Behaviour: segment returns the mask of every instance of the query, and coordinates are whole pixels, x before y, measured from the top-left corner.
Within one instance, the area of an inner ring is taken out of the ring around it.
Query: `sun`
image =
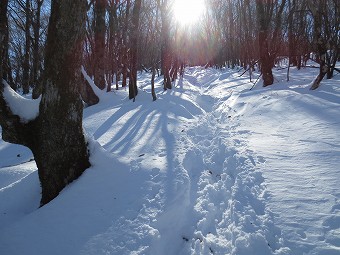
[[[174,0],[173,10],[174,12],[174,16],[177,22],[182,25],[191,25],[197,22],[203,14],[204,13],[205,5],[204,0]]]

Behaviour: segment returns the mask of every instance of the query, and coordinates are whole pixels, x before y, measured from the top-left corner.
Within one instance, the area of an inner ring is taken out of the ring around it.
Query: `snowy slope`
[[[276,85],[264,89],[258,83],[253,90],[246,73],[242,78],[236,70],[219,69],[187,68],[183,79],[176,81],[174,90],[165,92],[161,90],[161,79],[157,80],[158,100],[152,103],[148,75],[141,75],[139,81],[140,92],[135,103],[127,99],[127,91],[122,90],[101,95],[101,102],[97,105],[86,108],[84,112],[84,125],[90,143],[92,166],[76,181],[70,185],[53,201],[39,210],[40,189],[35,165],[29,150],[20,146],[7,144],[0,139],[0,254],[177,254],[340,254],[340,188],[338,184],[340,179],[339,163],[340,159],[340,78],[323,82],[320,90],[311,92],[307,87],[318,71],[313,69],[292,70],[290,82],[284,82],[286,70],[276,71]]]

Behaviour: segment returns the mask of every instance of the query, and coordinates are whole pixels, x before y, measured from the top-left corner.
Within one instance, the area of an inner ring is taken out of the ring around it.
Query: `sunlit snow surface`
[[[36,118],[38,116],[39,112],[39,105],[42,97],[38,97],[40,98],[34,100],[24,97],[17,93],[8,85],[6,81],[4,81],[5,87],[4,85],[4,90],[3,94],[8,106],[14,114],[19,116],[21,121],[21,122],[25,123]]]
[[[144,73],[139,80],[139,93],[135,103],[128,100],[128,93],[124,89],[100,95],[100,104],[84,109],[84,124],[90,146],[92,167],[70,185],[53,201],[39,209],[40,189],[36,167],[29,150],[24,147],[8,144],[0,139],[0,254],[28,254],[149,254],[153,255],[220,254],[258,255],[269,254],[340,254],[340,74],[332,80],[324,80],[319,90],[310,92],[308,87],[318,70],[311,68],[291,71],[290,82],[286,83],[286,69],[275,71],[275,85],[264,89],[258,83],[253,90],[247,73],[240,78],[242,71],[195,68],[187,68],[183,79],[177,80],[172,91],[162,92],[161,77],[157,81],[157,101],[153,102],[150,92],[150,77]]]

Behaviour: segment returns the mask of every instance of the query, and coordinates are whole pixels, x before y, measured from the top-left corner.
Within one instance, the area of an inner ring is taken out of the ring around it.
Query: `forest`
[[[101,89],[119,89],[119,80],[122,86],[126,86],[129,78],[135,75],[136,70],[151,72],[156,71],[157,75],[164,75],[164,89],[171,88],[171,83],[184,66],[202,65],[220,68],[224,66],[248,69],[261,68],[266,86],[273,83],[270,70],[281,57],[289,57],[291,66],[303,66],[309,58],[321,64],[320,70],[327,69],[327,78],[332,78],[336,61],[339,57],[339,0],[310,1],[306,0],[262,1],[208,0],[204,1],[204,11],[194,23],[179,21],[174,13],[174,0],[146,0],[142,1],[126,0],[95,0],[87,2],[86,27],[82,57],[82,63],[90,76],[94,77],[95,83]],[[14,0],[8,2],[8,10],[3,18],[4,25],[2,30],[5,36],[3,44],[3,76],[14,90],[21,89],[24,94],[29,93],[30,89],[34,89],[34,97],[39,97],[44,65],[48,23],[52,4],[47,0]],[[86,89],[82,93],[84,100],[91,104],[96,101]],[[181,1],[177,1],[177,9],[188,8]],[[3,1],[2,8],[7,4]]]
[[[340,90],[340,0],[0,0],[0,253],[5,255],[70,254],[100,254],[203,255],[220,254],[243,255],[340,254],[339,130]]]
[[[193,8],[199,1],[187,6],[182,2],[166,0],[121,0],[73,1],[69,3],[63,1],[25,0],[2,0],[0,13],[1,43],[1,76],[3,80],[0,92],[1,112],[0,113],[4,140],[28,146],[33,152],[38,165],[43,191],[42,205],[54,198],[65,185],[79,176],[90,165],[81,128],[82,104],[78,97],[89,106],[98,103],[98,97],[84,77],[80,73],[80,65],[98,88],[105,91],[118,90],[122,87],[128,87],[129,98],[134,100],[138,94],[137,79],[137,72],[151,72],[151,97],[156,100],[154,80],[156,76],[163,76],[163,90],[172,89],[172,83],[183,73],[186,66],[242,68],[251,74],[256,69],[260,70],[264,86],[272,85],[274,81],[272,70],[276,63],[285,57],[289,59],[287,77],[289,81],[289,67],[296,66],[299,70],[310,59],[319,65],[319,72],[310,89],[317,89],[324,77],[331,80],[335,71],[339,72],[336,63],[340,56],[340,7],[339,0],[328,0],[310,1],[306,0],[258,1],[207,0],[202,3],[202,12],[196,20],[183,22],[184,18],[176,15],[183,8]],[[32,92],[33,100],[42,96],[38,116],[24,124],[7,104],[4,95],[4,83],[24,95]],[[44,153],[54,150],[50,160],[46,160]],[[64,121],[63,127],[56,127],[60,120]],[[73,158],[67,158],[63,154],[72,155]]]

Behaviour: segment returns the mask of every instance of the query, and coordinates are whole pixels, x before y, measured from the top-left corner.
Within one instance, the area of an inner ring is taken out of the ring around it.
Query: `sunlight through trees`
[[[69,48],[74,53],[78,53],[76,66],[73,58],[66,62],[51,63],[51,57],[62,58],[69,56],[69,52],[60,53],[63,49],[49,40],[53,36],[54,30],[47,29],[54,22],[53,18],[64,16],[65,7],[53,16],[52,7],[56,0],[15,0],[11,1],[1,0],[0,19],[0,71],[1,77],[11,88],[19,93],[38,98],[42,96],[42,102],[46,102],[46,85],[65,78],[64,74],[71,66],[78,76],[81,64],[100,90],[107,92],[123,88],[129,90],[129,99],[138,99],[138,72],[152,72],[151,84],[153,88],[152,101],[157,99],[154,89],[156,76],[162,76],[164,90],[172,89],[176,80],[183,75],[186,66],[200,65],[206,68],[236,68],[248,72],[251,80],[253,71],[259,72],[264,86],[274,85],[275,81],[272,70],[282,59],[287,59],[287,80],[289,80],[289,68],[295,66],[299,69],[307,64],[307,60],[312,60],[319,69],[319,73],[312,83],[311,89],[317,89],[324,78],[331,79],[335,73],[340,72],[336,65],[340,57],[340,5],[338,0],[290,0],[274,1],[252,0],[105,0],[79,1],[83,6],[83,18],[80,22],[75,15],[69,17],[67,22],[56,24],[60,38],[71,41],[77,39],[77,47]],[[99,98],[83,77],[72,77],[76,80],[71,85],[76,91],[70,90],[70,97],[77,102],[77,116],[81,113],[78,99],[80,95],[86,107],[99,102]],[[0,110],[2,131],[6,133],[9,123],[16,117],[9,113],[3,95],[4,82],[1,82],[0,99],[2,110]],[[77,34],[82,28],[86,29],[83,36]],[[40,109],[44,110],[46,105],[41,105]],[[52,74],[52,69],[58,73]]]

